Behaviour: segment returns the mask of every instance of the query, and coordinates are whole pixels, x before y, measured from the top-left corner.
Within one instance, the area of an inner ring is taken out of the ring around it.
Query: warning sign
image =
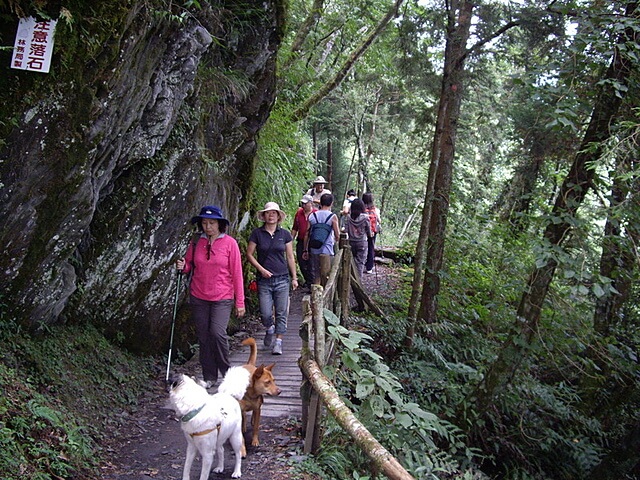
[[[37,21],[32,17],[20,19],[15,41],[12,59],[11,68],[42,72],[47,73],[49,72],[54,42],[54,33],[57,20],[49,20]]]

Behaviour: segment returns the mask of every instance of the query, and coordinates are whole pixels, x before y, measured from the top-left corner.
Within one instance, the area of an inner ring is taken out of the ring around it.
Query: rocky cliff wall
[[[0,53],[0,190],[2,302],[8,307],[8,314],[33,331],[62,322],[92,322],[133,350],[156,353],[168,343],[175,288],[174,259],[186,249],[191,228],[189,221],[204,203],[221,205],[231,222],[231,232],[235,231],[251,181],[257,134],[267,118],[275,95],[275,57],[280,40],[282,0],[240,2],[200,2],[200,8],[169,8],[165,2],[89,2],[77,1],[48,14],[59,18],[51,74],[11,70],[8,52]],[[0,19],[2,45],[12,44],[19,15],[31,13],[10,2]]]

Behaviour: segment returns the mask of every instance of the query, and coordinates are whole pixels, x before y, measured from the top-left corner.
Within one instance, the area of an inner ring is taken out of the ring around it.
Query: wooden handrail
[[[303,309],[306,313],[303,323],[306,327],[304,334],[307,340],[299,361],[299,365],[304,377],[302,391],[306,392],[303,399],[303,414],[305,433],[304,452],[308,454],[319,450],[321,441],[321,430],[318,426],[322,420],[322,403],[342,427],[373,462],[375,471],[381,472],[390,480],[414,480],[413,476],[381,445],[343,402],[331,382],[322,371],[328,356],[326,352],[332,349],[331,343],[326,344],[324,309],[334,310],[336,303],[336,295],[340,295],[340,315],[348,315],[348,301],[349,286],[356,276],[356,285],[361,288],[351,261],[350,251],[346,255],[343,263],[344,249],[340,249],[334,260],[325,288],[320,285],[312,285],[311,296],[303,299]],[[366,298],[365,302],[375,313],[382,314],[381,310],[362,292]],[[313,350],[307,347],[313,338]],[[338,284],[341,279],[341,285],[338,291]]]
[[[388,450],[379,443],[343,402],[328,378],[323,374],[317,363],[312,359],[300,357],[300,368],[310,381],[314,391],[318,393],[328,410],[347,433],[353,438],[356,443],[367,455],[372,461],[378,470],[391,480],[415,480]]]

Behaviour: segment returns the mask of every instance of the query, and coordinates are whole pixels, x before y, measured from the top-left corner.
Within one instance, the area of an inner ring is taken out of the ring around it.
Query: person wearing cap
[[[341,230],[345,232],[345,227],[346,217],[349,215],[352,202],[357,198],[355,190],[351,189],[347,192],[342,208],[340,222]]]
[[[330,194],[331,192],[330,190],[325,188],[326,183],[327,183],[323,176],[317,176],[313,183],[313,187],[307,191],[307,195],[310,195],[313,199],[314,204],[317,209],[320,209],[320,199],[323,194]]]
[[[320,223],[328,223],[330,219],[332,230],[322,247],[318,248],[311,248],[309,244],[309,234],[305,240],[304,257],[309,259],[311,267],[314,284],[325,284],[326,278],[322,279],[321,264],[326,262],[329,266],[335,253],[334,248],[335,243],[340,237],[339,223],[336,215],[332,213],[331,209],[333,204],[334,198],[332,194],[323,194],[321,197],[321,208],[309,216],[309,220],[310,230],[313,224]]]
[[[282,339],[287,329],[290,287],[295,290],[298,286],[297,271],[293,251],[293,239],[290,232],[280,226],[286,215],[276,202],[267,202],[262,210],[258,211],[257,216],[258,220],[263,222],[262,226],[254,229],[250,235],[246,252],[248,261],[257,269],[258,274],[257,278],[259,305],[262,324],[267,329],[264,340],[265,347],[272,348],[272,355],[282,355]]]
[[[316,210],[314,206],[313,199],[310,195],[304,195],[301,200],[301,207],[299,207],[295,215],[291,232],[292,237],[296,241],[296,258],[305,282],[303,286],[309,289],[313,279],[309,259],[304,257],[304,245],[309,226],[308,218],[310,214]]]
[[[190,294],[191,318],[194,323],[199,345],[199,356],[205,387],[210,388],[216,383],[219,373],[222,378],[230,367],[227,328],[232,310],[235,304],[236,315],[241,318],[245,313],[245,304],[242,259],[237,241],[226,233],[229,222],[217,206],[204,206],[199,214],[191,219],[191,224],[197,224],[199,234],[197,239],[191,242],[184,256],[176,261],[176,269],[190,276],[189,290]]]

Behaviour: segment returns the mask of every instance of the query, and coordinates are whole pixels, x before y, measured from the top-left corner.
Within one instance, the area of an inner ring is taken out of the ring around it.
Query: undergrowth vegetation
[[[525,252],[519,257],[500,249],[499,237],[489,232],[481,242],[463,238],[453,244],[441,280],[447,284],[439,299],[438,322],[423,326],[410,349],[402,345],[407,327],[406,306],[410,293],[412,269],[400,266],[399,285],[382,296],[374,294],[375,300],[386,309],[384,320],[371,315],[351,316],[348,331],[331,312],[325,312],[329,322],[328,332],[339,348],[328,374],[358,419],[417,479],[453,478],[560,479],[588,478],[607,456],[608,445],[620,443],[622,432],[632,431],[638,420],[637,409],[615,405],[638,405],[637,368],[638,333],[632,324],[622,325],[608,338],[594,338],[589,319],[589,300],[569,283],[558,282],[543,315],[541,326],[527,358],[488,411],[480,412],[475,402],[476,388],[514,326],[518,301],[529,260]],[[321,450],[310,462],[323,478],[371,478],[370,461],[329,415],[327,416]],[[571,303],[562,300],[571,296]]]
[[[34,338],[22,331],[0,311],[0,342],[3,346],[0,356],[0,470],[3,479],[9,480],[26,478],[40,480],[65,478],[84,479],[99,478],[97,461],[100,457],[100,441],[119,425],[122,412],[135,409],[136,394],[153,374],[152,362],[125,353],[115,348],[94,328],[69,326],[57,328]]]

